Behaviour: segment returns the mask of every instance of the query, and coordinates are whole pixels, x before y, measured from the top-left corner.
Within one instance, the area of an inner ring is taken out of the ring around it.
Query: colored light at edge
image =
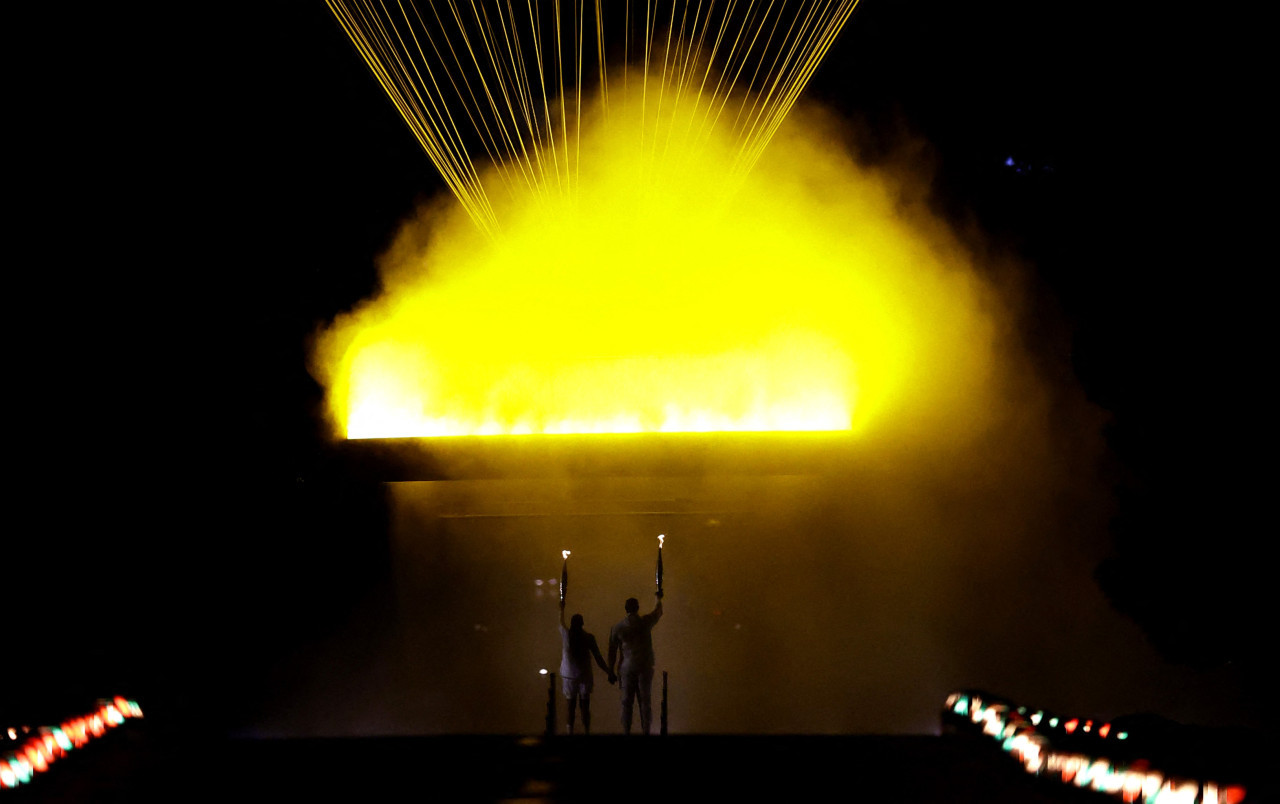
[[[0,789],[11,789],[30,782],[36,774],[47,771],[57,759],[88,743],[91,737],[101,736],[109,729],[121,725],[127,718],[142,718],[143,712],[136,702],[117,696],[115,699],[99,701],[99,708],[90,714],[68,720],[56,726],[40,727],[33,735],[30,728],[22,727],[23,734],[30,734],[19,747],[0,757]],[[8,728],[8,738],[17,740],[17,729]]]
[[[1045,713],[1037,711],[1028,719],[1023,716],[1027,710],[1021,707],[1013,711],[1007,705],[957,693],[947,697],[945,710],[960,717],[962,723],[971,723],[985,734],[1000,740],[1001,748],[1019,761],[1026,772],[1037,776],[1046,772],[1063,783],[1116,796],[1128,804],[1245,804],[1248,790],[1240,784],[1223,785],[1213,781],[1169,778],[1161,772],[1149,768],[1146,760],[1139,760],[1129,767],[1113,764],[1110,759],[1089,756],[1076,749],[1071,752],[1054,750],[1047,736],[1034,733],[1031,721],[1039,721]],[[1092,720],[1085,720],[1079,736],[1097,740],[1105,739],[1111,733],[1111,723],[1106,723],[1094,730]],[[1073,718],[1063,724],[1066,733],[1074,733],[1081,724],[1080,719]],[[1125,740],[1131,736],[1126,732],[1117,732],[1114,739]],[[1056,726],[1058,718],[1049,718],[1050,727]]]

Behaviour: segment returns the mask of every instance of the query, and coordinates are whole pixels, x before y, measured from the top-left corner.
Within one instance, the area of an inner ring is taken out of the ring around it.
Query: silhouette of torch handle
[[[656,596],[661,598],[663,594],[663,569],[662,548],[660,544],[658,551],[656,574]]]

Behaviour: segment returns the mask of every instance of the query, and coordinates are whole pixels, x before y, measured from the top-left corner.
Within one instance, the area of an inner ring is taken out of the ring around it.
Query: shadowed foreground
[[[610,736],[544,739],[507,736],[215,741],[156,736],[141,723],[61,762],[14,798],[99,801],[311,800],[391,801],[407,796],[453,801],[654,801],[662,799],[757,800],[778,795],[783,800],[847,798],[860,801],[1014,803],[1102,801],[1108,797],[1030,778],[986,739],[964,736],[674,736],[649,738]]]

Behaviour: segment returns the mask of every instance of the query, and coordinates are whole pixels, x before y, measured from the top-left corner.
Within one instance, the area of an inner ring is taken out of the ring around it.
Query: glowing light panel
[[[345,438],[559,435],[566,434],[812,431],[861,432],[887,408],[911,395],[919,407],[950,408],[987,375],[992,328],[966,252],[911,194],[856,165],[835,122],[795,103],[852,9],[855,2],[783,4],[754,22],[692,10],[686,26],[671,6],[641,15],[643,40],[610,69],[605,56],[609,5],[596,4],[596,88],[584,86],[582,54],[565,61],[558,38],[551,55],[557,78],[488,50],[473,65],[521,100],[475,105],[467,92],[441,89],[391,57],[398,40],[335,0],[329,5],[447,182],[457,203],[435,205],[407,225],[382,262],[382,294],[339,319],[318,338],[312,370],[327,387],[331,419]],[[550,32],[537,15],[525,22],[499,16],[514,42],[537,43]],[[463,118],[473,123],[488,160],[444,135]],[[400,55],[453,76],[450,58],[425,53]],[[430,26],[412,15],[385,10],[388,26]],[[458,37],[472,24],[459,16],[437,33]],[[418,104],[406,90],[412,86],[441,106]],[[763,36],[777,22],[779,40]]]
[[[785,128],[749,177],[730,181],[733,148],[712,139],[660,165],[638,168],[623,109],[614,104],[609,121],[582,134],[594,157],[583,165],[575,199],[513,198],[501,238],[488,238],[460,211],[438,210],[408,225],[383,262],[384,294],[336,321],[319,339],[312,368],[327,387],[331,417],[347,439],[558,434],[808,431],[862,432],[885,409],[911,393],[921,406],[941,396],[954,401],[986,376],[992,332],[980,306],[986,290],[973,280],[963,251],[934,224],[912,225],[883,179],[858,169],[848,155],[832,149],[822,128]]]

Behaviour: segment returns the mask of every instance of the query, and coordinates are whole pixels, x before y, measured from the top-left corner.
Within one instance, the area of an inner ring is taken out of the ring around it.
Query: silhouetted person
[[[563,693],[568,701],[567,725],[570,735],[574,732],[577,705],[581,702],[583,730],[588,735],[590,728],[590,697],[593,687],[593,670],[591,664],[591,658],[608,674],[610,685],[616,680],[614,674],[604,662],[595,637],[583,629],[584,620],[581,614],[573,614],[569,628],[564,627],[564,602],[560,603],[560,630],[562,638],[562,659],[560,667]]]
[[[661,595],[659,591],[655,608],[650,614],[642,616],[638,615],[639,605],[637,598],[629,598],[624,605],[626,616],[611,629],[608,665],[611,671],[620,652],[620,661],[617,675],[621,683],[621,718],[624,732],[630,735],[632,722],[633,704],[638,697],[642,733],[650,734],[652,708],[651,703],[651,693],[655,661],[650,632],[663,614]]]

